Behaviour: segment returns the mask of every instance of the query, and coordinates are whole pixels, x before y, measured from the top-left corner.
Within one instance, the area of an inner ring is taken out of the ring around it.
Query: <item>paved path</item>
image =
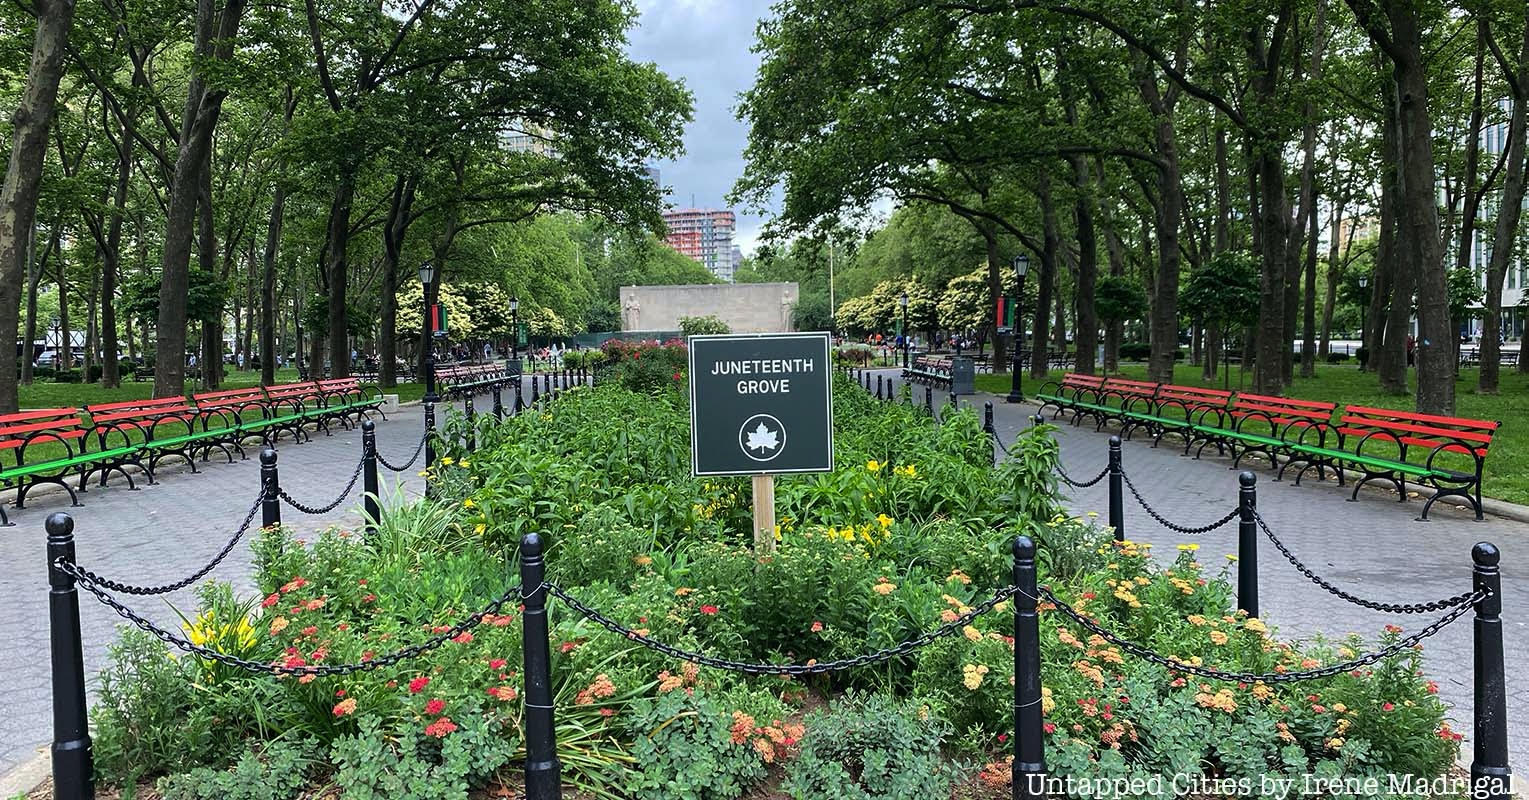
[[[1275,481],[1267,462],[1243,464],[1258,476],[1258,510],[1289,549],[1318,574],[1357,597],[1391,603],[1425,602],[1471,590],[1471,548],[1478,541],[1492,541],[1502,552],[1503,608],[1511,763],[1520,775],[1529,770],[1529,645],[1529,525],[1490,517],[1484,522],[1441,502],[1431,509],[1430,522],[1415,522],[1422,500],[1398,504],[1392,492],[1362,491],[1358,502],[1347,502],[1349,491],[1330,483]],[[1239,483],[1228,459],[1209,456],[1195,461],[1167,443],[1155,449],[1139,438],[1123,445],[1123,466],[1147,502],[1173,523],[1193,527],[1215,521],[1236,506]],[[1298,573],[1266,539],[1260,541],[1260,614],[1287,638],[1342,637],[1353,631],[1372,639],[1389,622],[1413,632],[1439,615],[1397,616],[1365,610],[1329,594]],[[1470,736],[1473,704],[1471,615],[1467,615],[1424,643],[1425,672],[1439,684],[1441,697],[1452,707],[1453,728]],[[1201,541],[1204,562],[1212,570],[1237,548],[1235,523],[1203,537],[1191,538],[1169,531],[1150,518],[1127,490],[1125,497],[1125,528],[1130,539],[1152,543],[1159,554],[1171,558],[1178,543]],[[1095,432],[1092,423],[1070,428],[1063,419],[1058,436],[1064,470],[1075,480],[1086,481],[1097,475],[1107,461],[1108,433]],[[979,395],[974,401],[995,403],[995,426],[1003,442],[1011,441],[1035,411],[1034,404],[1008,405],[1001,396]],[[1087,489],[1066,488],[1072,512],[1098,511],[1102,520],[1108,509],[1107,480]],[[936,407],[948,403],[948,394],[935,392]],[[915,399],[923,403],[923,387],[915,387]]]

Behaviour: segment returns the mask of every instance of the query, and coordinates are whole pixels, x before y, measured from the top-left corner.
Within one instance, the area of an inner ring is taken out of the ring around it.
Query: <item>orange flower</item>
[[[426,734],[437,738],[443,738],[457,730],[458,726],[447,717],[443,716],[431,724],[426,726],[425,731]]]
[[[357,701],[353,698],[346,698],[333,707],[333,714],[337,717],[345,716],[355,712],[357,705]]]

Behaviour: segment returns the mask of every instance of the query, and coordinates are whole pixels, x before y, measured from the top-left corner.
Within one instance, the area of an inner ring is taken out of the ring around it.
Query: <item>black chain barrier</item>
[[[281,676],[304,675],[324,676],[341,675],[373,670],[406,661],[436,649],[452,639],[479,626],[485,617],[497,614],[504,605],[521,597],[519,586],[513,587],[477,611],[446,630],[420,643],[363,662],[342,664],[309,664],[289,666],[279,663],[270,663],[241,658],[193,643],[147,620],[117,600],[95,581],[89,572],[66,560],[61,559],[53,563],[56,568],[72,577],[78,586],[91,594],[133,625],[171,646],[199,657],[252,672]]]
[[[241,525],[217,555],[204,566],[189,576],[175,583],[159,586],[139,586],[121,583],[104,577],[77,565],[70,565],[70,573],[83,580],[117,592],[141,596],[151,596],[172,593],[187,588],[214,570],[234,549],[249,529],[266,496],[263,489],[257,496]]]
[[[1068,475],[1061,465],[1059,458],[1056,464],[1056,470],[1059,476],[1069,485],[1076,488],[1088,488],[1097,484],[1107,476],[1109,472],[1108,464],[1093,478],[1087,481],[1081,482],[1075,480]]]
[[[1355,605],[1384,613],[1399,614],[1415,614],[1430,613],[1455,607],[1473,597],[1472,593],[1464,593],[1448,598],[1424,603],[1402,604],[1383,603],[1358,597],[1340,589],[1318,575],[1295,556],[1273,532],[1260,514],[1255,511],[1254,518],[1266,537],[1296,569],[1316,585],[1333,595]]]
[[[1179,659],[1164,656],[1142,645],[1123,639],[1061,600],[1046,587],[1039,587],[1040,598],[1054,605],[1057,610],[1091,633],[1135,656],[1168,669],[1208,679],[1244,683],[1289,683],[1333,677],[1365,667],[1407,651],[1473,610],[1475,604],[1491,595],[1484,590],[1468,594],[1446,614],[1420,630],[1378,651],[1347,661],[1308,671],[1258,674],[1225,671],[1191,664]]]
[[[1017,587],[1006,587],[953,620],[918,637],[875,652],[829,662],[778,665],[732,661],[684,650],[655,640],[610,618],[586,605],[557,585],[548,582],[543,584],[551,594],[588,619],[614,633],[636,642],[649,649],[697,665],[754,675],[786,675],[797,676],[833,672],[872,665],[900,657],[940,639],[954,634],[1017,593]]]
[[[421,438],[412,457],[407,462],[400,466],[395,466],[386,460],[379,451],[375,455],[378,463],[387,469],[393,472],[402,472],[408,470],[417,462],[424,450],[429,436],[428,432],[421,437]]]
[[[1164,517],[1151,507],[1134,485],[1128,474],[1122,471],[1121,475],[1126,486],[1138,502],[1148,514],[1162,526],[1175,532],[1187,535],[1202,535],[1220,528],[1237,518],[1240,512],[1238,508],[1234,508],[1226,515],[1217,521],[1197,527],[1184,526],[1172,522]]]
[[[364,458],[357,466],[345,488],[335,500],[326,505],[319,507],[308,506],[298,502],[289,495],[284,488],[278,488],[278,494],[279,498],[298,511],[305,514],[314,515],[329,513],[337,508],[348,496],[354,488],[363,470],[365,463]]]

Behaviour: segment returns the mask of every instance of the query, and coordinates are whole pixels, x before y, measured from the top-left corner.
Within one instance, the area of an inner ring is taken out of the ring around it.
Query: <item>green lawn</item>
[[[1495,436],[1487,462],[1483,493],[1488,496],[1521,504],[1529,504],[1529,377],[1507,368],[1502,371],[1500,395],[1492,396],[1475,394],[1477,369],[1462,369],[1457,386],[1457,416],[1504,423]],[[1297,378],[1286,394],[1291,397],[1384,408],[1413,410],[1412,395],[1391,395],[1380,392],[1374,373],[1360,372],[1353,364],[1318,365],[1316,377],[1308,379]],[[1201,367],[1178,364],[1175,373],[1175,382],[1182,385],[1224,387],[1224,379],[1209,383],[1201,381]],[[1007,394],[1010,384],[1009,374],[986,374],[975,377],[978,391]],[[1122,364],[1121,375],[1135,379],[1146,379],[1145,363]],[[1230,389],[1238,390],[1240,377],[1245,387],[1250,376],[1234,369],[1230,376]],[[1027,376],[1025,380],[1026,395],[1033,394],[1041,385]],[[1052,371],[1053,379],[1060,379],[1062,371]],[[1415,386],[1415,372],[1410,385]]]
[[[127,379],[117,388],[107,389],[96,383],[57,383],[49,381],[38,381],[29,386],[21,386],[19,390],[20,407],[25,408],[81,407],[85,405],[151,398],[153,382]],[[221,389],[234,389],[259,385],[260,372],[231,370],[225,374]],[[420,399],[425,391],[422,383],[404,383],[385,393],[399,395],[401,403]],[[289,383],[299,380],[296,369],[276,370],[276,383]],[[188,395],[202,390],[193,382],[187,382],[186,387]]]

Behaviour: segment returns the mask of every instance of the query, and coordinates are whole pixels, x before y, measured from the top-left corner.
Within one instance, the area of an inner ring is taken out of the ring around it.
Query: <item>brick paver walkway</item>
[[[1492,541],[1502,552],[1503,609],[1511,765],[1529,770],[1529,655],[1529,548],[1524,547],[1529,524],[1492,517],[1477,523],[1472,514],[1441,503],[1432,507],[1429,522],[1414,521],[1422,506],[1421,498],[1397,504],[1394,493],[1363,491],[1357,502],[1348,502],[1349,491],[1331,483],[1275,481],[1267,462],[1255,458],[1243,464],[1258,476],[1258,510],[1279,538],[1316,573],[1357,597],[1388,603],[1427,602],[1471,590],[1471,547],[1478,541]],[[1156,450],[1140,437],[1123,445],[1123,466],[1142,495],[1161,515],[1178,525],[1194,527],[1214,522],[1237,505],[1238,483],[1229,458],[1184,458],[1168,439]],[[1286,637],[1343,637],[1352,632],[1373,638],[1389,622],[1413,632],[1440,615],[1387,615],[1355,606],[1324,591],[1299,574],[1266,539],[1259,539],[1260,615]],[[1425,670],[1452,709],[1452,728],[1469,736],[1472,728],[1472,618],[1469,614],[1424,643]],[[1238,550],[1236,523],[1194,539],[1172,532],[1152,520],[1127,490],[1125,494],[1125,531],[1130,539],[1151,543],[1162,558],[1172,558],[1178,543],[1200,541],[1202,562],[1212,569]],[[1071,428],[1063,417],[1058,437],[1064,470],[1075,480],[1088,481],[1106,465],[1109,432],[1095,432],[1092,422]],[[1003,442],[1011,441],[1036,410],[1035,404],[1008,405],[1000,395],[961,399],[964,405],[994,402],[996,428]],[[1063,486],[1072,512],[1098,511],[1102,523],[1108,511],[1107,480],[1085,490]],[[935,391],[936,408],[948,402],[948,393]],[[915,387],[915,400],[923,403],[923,387]],[[1027,394],[1039,386],[1026,378]]]

